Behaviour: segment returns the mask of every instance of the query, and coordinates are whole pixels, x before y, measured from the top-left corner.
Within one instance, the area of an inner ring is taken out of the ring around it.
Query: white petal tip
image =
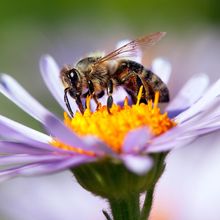
[[[123,157],[123,161],[124,161],[126,167],[132,172],[137,174],[138,175],[143,175],[147,173],[151,168],[153,164],[153,162],[149,157],[143,156],[127,155]]]
[[[40,69],[43,70],[43,69],[48,67],[46,66],[51,63],[54,63],[55,65],[55,59],[54,61],[53,57],[48,54],[45,54],[41,56],[40,59],[40,63],[39,61],[40,65]]]

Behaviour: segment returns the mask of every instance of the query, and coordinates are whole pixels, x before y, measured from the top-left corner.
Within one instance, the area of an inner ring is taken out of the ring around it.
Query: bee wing
[[[133,56],[133,57],[137,54],[138,54],[140,47],[148,47],[152,46],[160,40],[166,33],[167,32],[158,32],[139,38],[135,40],[131,41],[103,57],[98,60],[95,64],[99,64],[108,60],[119,59],[117,58],[128,57]]]
[[[127,59],[129,59],[136,62],[141,63],[142,59],[142,48],[138,47],[135,51],[134,53],[130,53],[129,55],[127,52],[127,57],[125,52],[125,54],[120,56],[120,58]],[[124,39],[126,40],[119,41],[116,46],[116,50],[117,49],[123,46],[131,41],[132,40]]]

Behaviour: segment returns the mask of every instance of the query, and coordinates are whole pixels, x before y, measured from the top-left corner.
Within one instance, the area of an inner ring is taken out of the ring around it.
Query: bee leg
[[[142,95],[140,102],[140,103],[144,103],[146,104],[147,102],[146,97],[149,97],[145,94],[148,94],[149,90],[147,86],[147,84],[143,84],[141,79],[137,74],[136,77],[137,89],[134,91],[133,92],[130,88],[129,90],[129,87],[124,86],[125,89],[128,94],[131,98],[133,104],[135,104],[137,101],[137,96],[139,92],[140,87],[143,86],[143,90]]]
[[[126,91],[131,98],[133,104],[135,104],[137,101],[137,95],[133,92],[130,90],[125,88]]]
[[[107,84],[107,96],[108,94],[107,103],[107,109],[109,114],[111,114],[110,110],[113,104],[113,99],[112,95],[113,91],[113,81],[110,79]]]
[[[101,92],[97,94],[98,99],[99,98],[102,98],[105,94],[104,90],[101,91]]]
[[[74,99],[79,109],[82,114],[84,113],[84,109],[80,96],[75,94],[70,88],[68,91],[70,96]]]
[[[139,78],[141,82],[141,83],[143,86],[143,93],[141,98],[140,103],[144,103],[147,104],[147,102],[151,99],[152,101],[154,97],[153,93],[154,95],[154,93],[149,85],[144,79],[143,77],[139,76]]]
[[[91,95],[95,102],[97,106],[96,109],[99,109],[101,105],[101,104],[98,100],[94,90],[94,86],[91,80],[89,80],[88,83],[89,94]]]
[[[96,95],[96,96],[98,99],[103,97],[105,94],[104,90],[101,91],[101,92]],[[81,96],[84,98],[86,98],[89,94],[90,96],[90,92],[88,91]]]
[[[150,90],[148,84],[139,76],[137,76],[137,80],[138,88],[136,96],[136,98],[138,94],[141,86],[143,86],[143,90],[142,95],[140,101],[140,103],[145,103],[146,105],[148,101],[147,97],[150,97]]]
[[[90,95],[89,91],[85,92],[87,93],[82,94],[82,97],[85,98],[89,95]]]
[[[68,98],[67,93],[69,92],[69,88],[66,88],[64,91],[64,101],[71,116],[72,117],[74,117],[74,115],[71,108]]]
[[[84,113],[84,108],[80,97],[78,95],[75,100],[76,100],[76,104],[77,104],[79,109],[82,114]]]

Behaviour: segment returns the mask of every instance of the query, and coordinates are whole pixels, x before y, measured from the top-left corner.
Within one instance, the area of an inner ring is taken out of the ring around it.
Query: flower
[[[2,73],[0,81],[0,91],[25,111],[40,122],[42,123],[48,133],[48,135],[41,133],[3,116],[0,116],[1,137],[3,137],[0,143],[0,151],[2,155],[0,159],[1,166],[6,167],[4,166],[10,165],[10,169],[2,169],[0,173],[1,180],[2,179],[8,178],[19,175],[28,175],[50,173],[76,166],[83,163],[87,163],[109,155],[118,159],[123,159],[130,169],[135,169],[139,172],[143,172],[150,168],[151,164],[151,160],[146,156],[130,155],[131,146],[127,145],[126,150],[128,154],[126,152],[120,155],[120,157],[103,142],[93,136],[80,137],[69,129],[54,115],[47,110],[20,86],[11,76]],[[46,56],[41,59],[41,71],[44,79],[48,87],[60,105],[67,111],[66,107],[63,101],[63,89],[59,77],[59,68],[51,56]],[[131,145],[134,140],[134,136],[143,133],[143,137],[139,139],[139,143],[147,141],[148,136],[145,128],[142,128],[130,133],[125,140],[125,143],[129,143]],[[75,152],[69,149],[55,147],[54,139],[53,137],[60,140],[67,145],[76,147],[85,152],[92,151],[94,155],[83,154],[80,152]],[[76,105],[71,107],[76,111]],[[136,165],[132,168],[132,164]]]
[[[80,137],[38,102],[29,94],[9,75],[2,74],[0,81],[0,91],[11,100],[29,114],[40,122],[47,131],[48,135],[41,133],[9,119],[3,116],[0,116],[1,135],[3,138],[0,143],[0,151],[2,155],[0,159],[1,166],[10,165],[10,169],[2,169],[0,173],[1,179],[21,175],[28,175],[50,173],[87,163],[108,156],[122,160],[128,168],[137,173],[143,173],[150,169],[152,162],[147,154],[170,150],[173,148],[185,145],[199,136],[215,130],[219,129],[219,124],[218,120],[220,116],[219,102],[220,84],[220,79],[206,91],[208,84],[208,77],[204,74],[199,74],[190,79],[166,108],[168,114],[177,124],[175,127],[165,133],[158,136],[151,135],[145,126],[126,132],[127,134],[122,142],[123,144],[120,155],[116,154],[105,142],[92,135],[84,137]],[[59,77],[59,69],[52,57],[46,55],[41,60],[40,65],[43,78],[50,91],[61,106],[67,112],[66,106],[63,101],[63,89]],[[153,67],[158,74],[167,82],[169,77],[170,67],[168,63],[160,59],[154,61]],[[53,143],[53,137],[57,138],[67,145],[76,147],[86,152],[91,151],[94,155],[89,155],[67,149],[55,147]],[[73,103],[72,107],[76,112],[76,107]],[[66,123],[70,123],[66,117]]]
[[[117,219],[120,205],[126,205],[135,209],[129,209],[125,207],[120,210],[130,210],[121,214],[126,218],[128,213],[130,219],[135,219],[139,216],[143,216],[143,220],[149,213],[149,207],[143,208],[143,214],[140,214],[139,205],[139,193],[149,190],[149,198],[151,199],[154,187],[164,168],[164,157],[171,149],[183,146],[200,136],[219,129],[220,107],[219,109],[220,79],[207,90],[209,80],[206,74],[198,74],[188,81],[165,109],[165,113],[161,113],[158,103],[159,93],[155,94],[155,99],[145,104],[139,104],[142,92],[139,93],[136,104],[129,106],[126,97],[123,106],[116,104],[122,101],[119,95],[117,102],[111,109],[111,115],[103,104],[93,113],[94,105],[90,101],[90,97],[86,98],[87,108],[84,114],[76,112],[77,108],[74,102],[71,103],[75,118],[69,118],[63,99],[63,88],[59,76],[59,68],[51,56],[47,55],[40,60],[41,72],[44,80],[52,94],[64,110],[64,122],[50,112],[36,100],[10,76],[3,73],[0,78],[0,92],[41,123],[48,134],[39,132],[3,116],[0,116],[1,139],[0,144],[0,150],[1,154],[0,161],[1,168],[0,173],[0,179],[3,180],[20,175],[24,176],[46,174],[56,172],[67,169],[71,169],[78,181],[85,189],[109,200],[113,217]],[[169,63],[161,59],[156,59],[152,64],[152,68],[167,84],[171,69]],[[107,218],[108,213],[104,212]],[[152,202],[147,201],[147,205]]]

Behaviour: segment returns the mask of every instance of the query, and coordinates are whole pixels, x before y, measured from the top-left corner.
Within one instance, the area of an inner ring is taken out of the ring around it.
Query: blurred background
[[[115,48],[117,42],[124,39],[131,39],[157,31],[167,31],[167,36],[155,46],[145,52],[143,62],[146,66],[150,66],[152,59],[162,57],[171,62],[172,68],[172,76],[169,85],[172,98],[188,78],[194,74],[204,72],[208,74],[213,83],[220,75],[220,64],[219,60],[220,42],[220,2],[216,0],[188,0],[182,1],[166,0],[141,0],[131,1],[119,0],[103,1],[99,0],[83,1],[58,0],[50,1],[29,1],[25,0],[15,1],[9,1],[0,0],[0,71],[12,75],[35,97],[52,111],[61,116],[62,112],[49,93],[41,78],[39,70],[39,59],[44,54],[49,54],[53,56],[61,67],[64,63],[73,64],[88,53],[99,50],[109,51]],[[217,206],[220,201],[220,191],[218,187],[220,180],[218,171],[220,166],[220,150],[218,134],[205,137],[184,148],[176,150],[171,153],[167,161],[167,169],[158,186],[158,192],[156,197],[152,219],[181,219],[185,220],[210,219],[220,219],[220,211]],[[34,178],[19,178],[0,184],[0,220],[63,219],[67,220],[72,219],[103,219],[100,212],[105,203],[82,190],[75,182],[68,171],[54,176]],[[2,96],[0,96],[0,113],[41,131],[39,124]]]

